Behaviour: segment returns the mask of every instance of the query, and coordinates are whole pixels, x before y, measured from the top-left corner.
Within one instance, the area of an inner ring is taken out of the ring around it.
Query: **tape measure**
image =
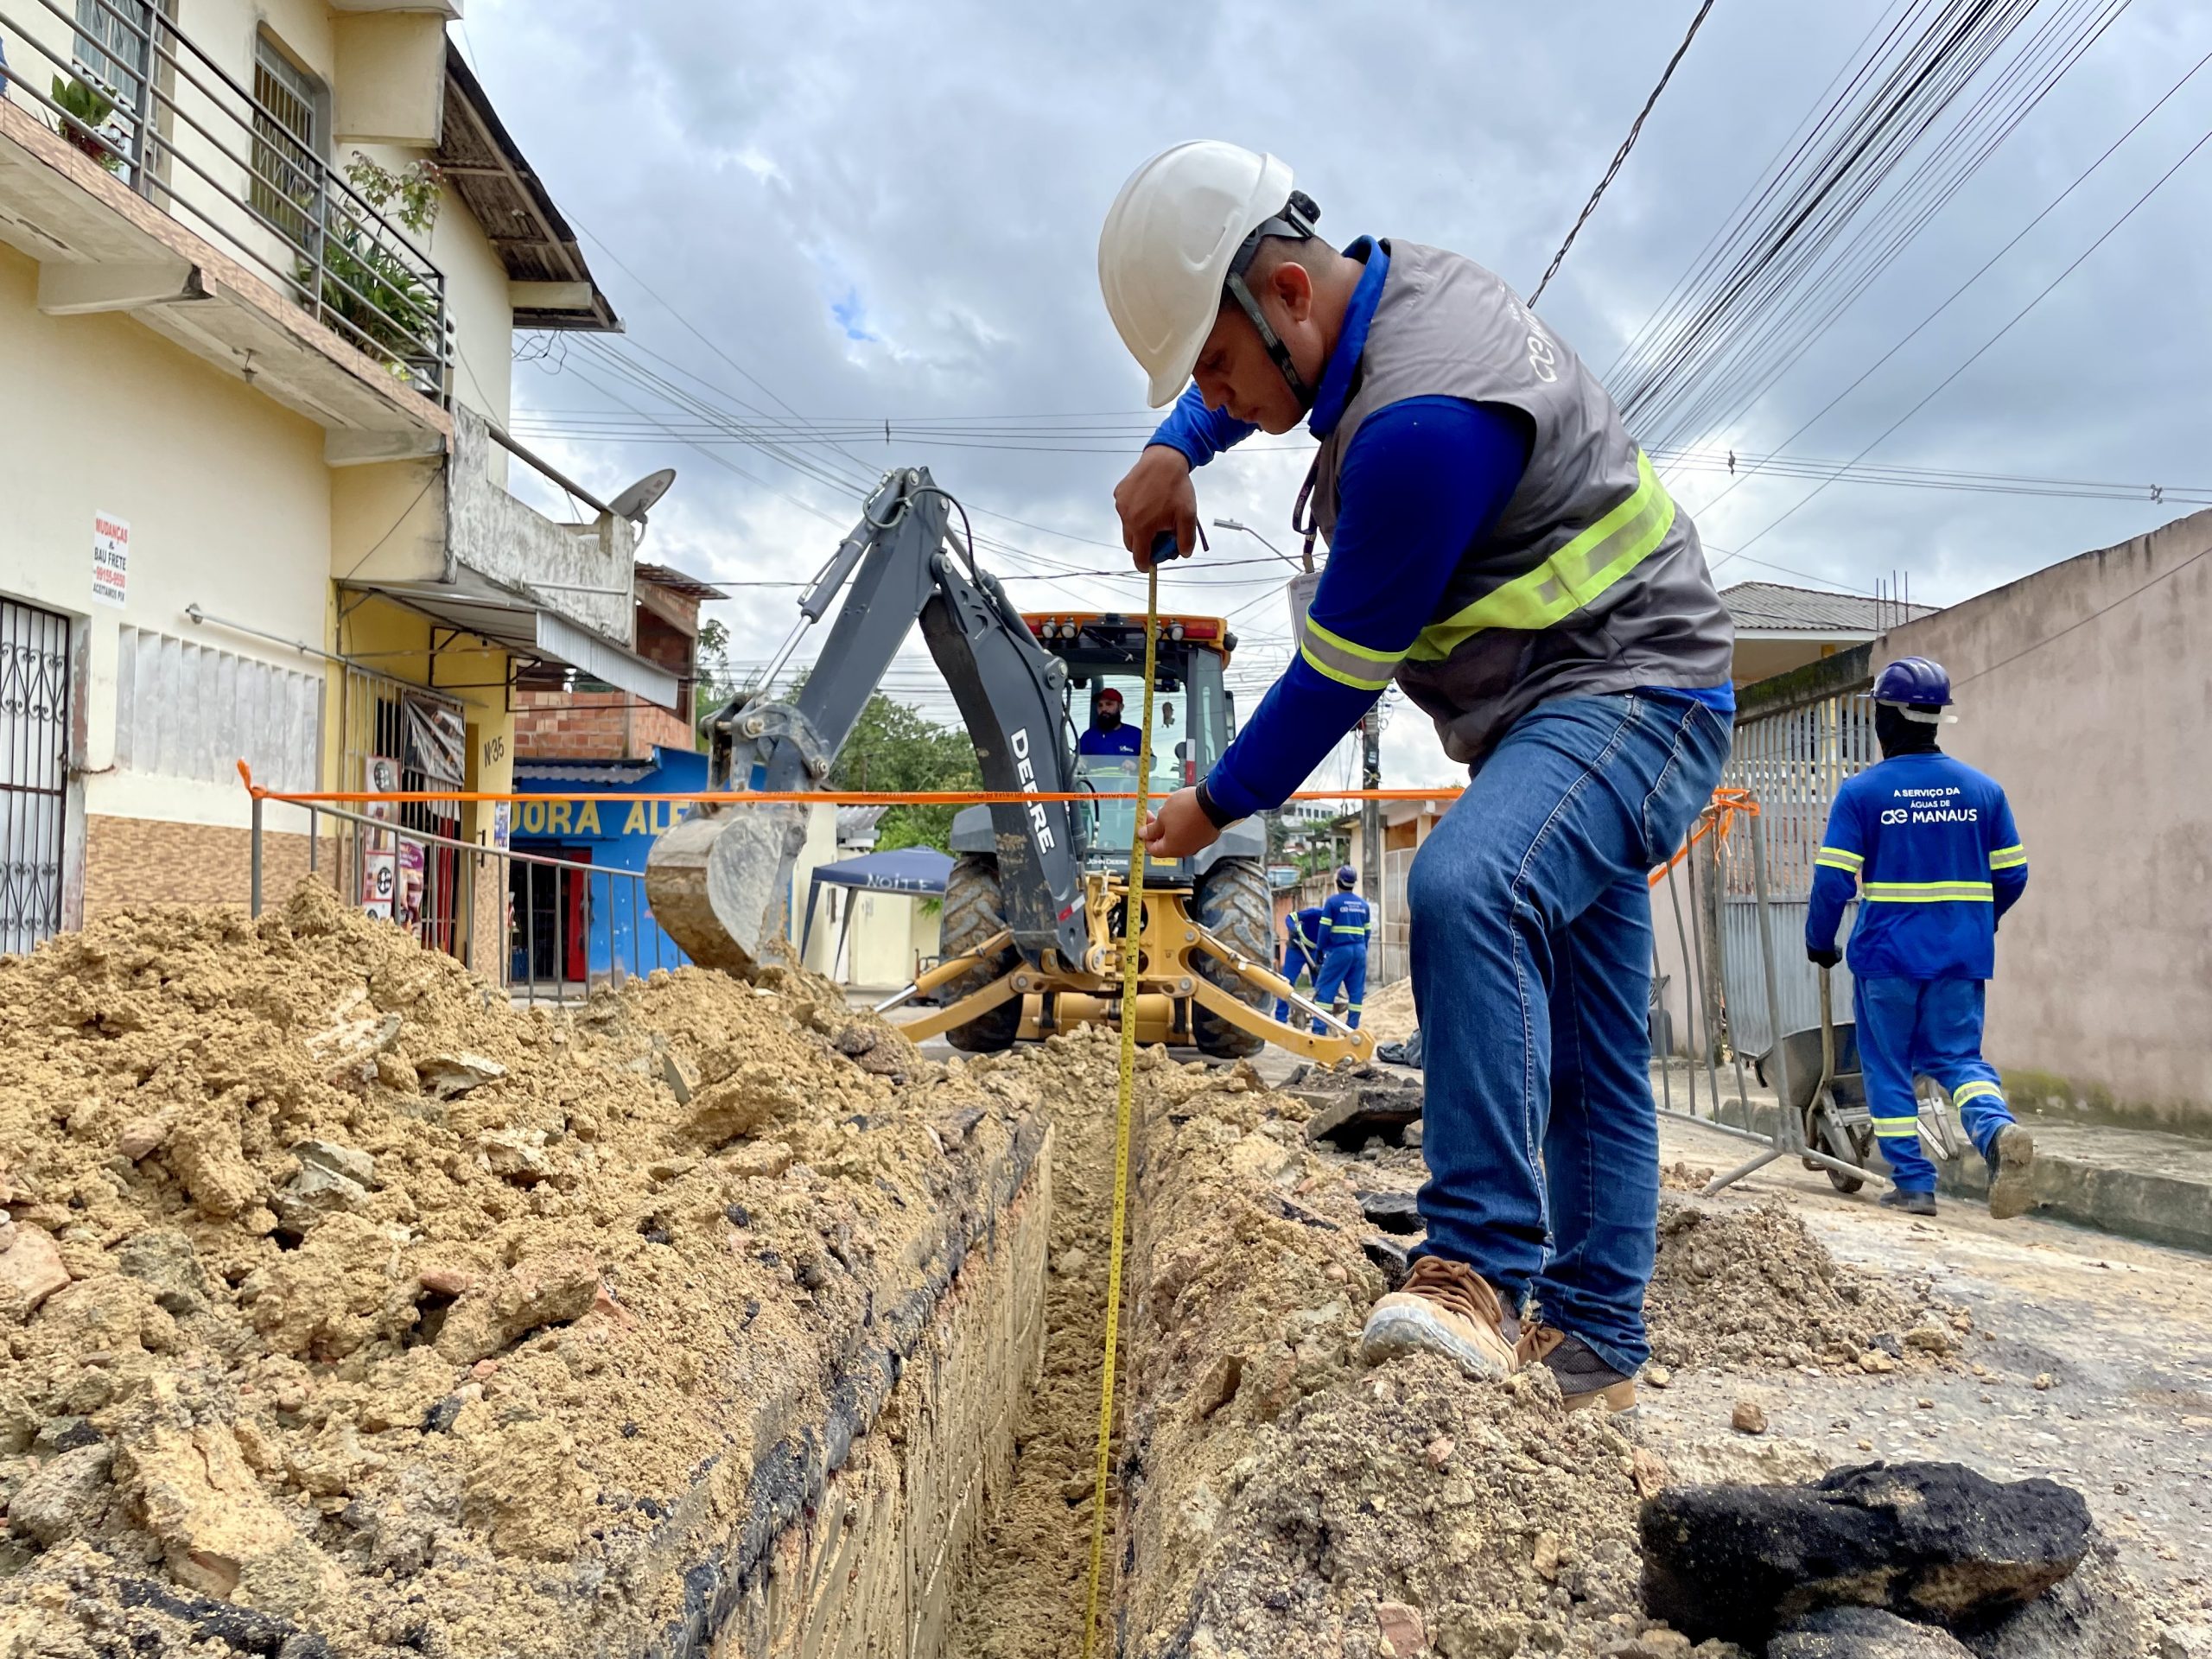
[[[1137,993],[1146,855],[1143,835],[1152,762],[1152,727],[1157,658],[1159,561],[1175,553],[1172,532],[1155,538],[1148,577],[1143,700],[1137,793],[1124,899],[1121,1013],[1122,1037],[1118,1077],[1108,1290],[1094,1484],[1089,1592],[1084,1630],[1083,1659],[1093,1654],[1103,1586],[1105,1521],[1109,1474],[1130,1152],[1137,1014]]]

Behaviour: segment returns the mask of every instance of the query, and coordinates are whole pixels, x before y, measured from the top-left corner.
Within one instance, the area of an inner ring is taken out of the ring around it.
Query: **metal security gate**
[[[1802,950],[1815,856],[1836,793],[1846,779],[1878,761],[1870,681],[1744,720],[1736,726],[1724,784],[1751,791],[1758,803],[1767,844],[1781,1022],[1785,1030],[1809,1029],[1819,1024],[1818,974]],[[1764,1054],[1771,1046],[1762,973],[1758,913],[1750,837],[1736,835],[1722,844],[1719,927],[1726,998],[1737,1044],[1747,1054]],[[1839,1018],[1849,1018],[1851,983],[1847,969],[1838,966],[1833,988]],[[1847,907],[1838,939],[1848,938],[1855,908]]]
[[[70,622],[67,617],[9,600],[0,600],[0,952],[27,952],[62,926],[69,705]]]

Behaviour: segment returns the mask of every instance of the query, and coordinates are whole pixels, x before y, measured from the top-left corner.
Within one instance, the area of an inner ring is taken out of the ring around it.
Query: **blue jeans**
[[[1348,1004],[1347,1024],[1353,1030],[1359,1028],[1369,957],[1365,940],[1324,950],[1316,977],[1313,1001],[1322,1008],[1332,1008],[1338,989],[1345,991]],[[1312,1028],[1316,1035],[1325,1032],[1325,1026],[1317,1019]]]
[[[1423,1149],[1431,1173],[1418,1198],[1428,1234],[1421,1252],[1469,1263],[1500,1288],[1509,1309],[1518,1310],[1533,1290],[1545,1323],[1580,1337],[1614,1369],[1632,1373],[1649,1356],[1641,1310],[1655,1255],[1659,1169],[1656,1114],[1649,1081],[1649,996],[1653,950],[1647,873],[1672,853],[1719,779],[1731,731],[1722,715],[1687,696],[1642,693],[1555,699],[1516,721],[1416,855],[1408,877],[1412,982],[1426,1052]]]
[[[1872,1126],[1897,1185],[1904,1191],[1934,1192],[1937,1171],[1921,1147],[1915,1079],[1921,1073],[1933,1077],[1948,1092],[1964,1133],[1986,1158],[1999,1131],[2015,1121],[2003,1096],[1998,1072],[1980,1055],[1986,988],[1980,980],[1948,978],[1928,981],[1881,976],[1853,980],[1858,1046]]]

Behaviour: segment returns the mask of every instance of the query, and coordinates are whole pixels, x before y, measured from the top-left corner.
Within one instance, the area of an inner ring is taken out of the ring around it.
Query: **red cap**
[[[1109,687],[1100,691],[1098,701],[1102,707],[1109,703],[1118,708],[1123,703],[1123,696],[1118,690]]]

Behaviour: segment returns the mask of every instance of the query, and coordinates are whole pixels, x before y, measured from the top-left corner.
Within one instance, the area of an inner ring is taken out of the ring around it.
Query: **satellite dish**
[[[650,511],[664,498],[677,477],[674,468],[664,468],[640,480],[616,496],[609,505],[613,516],[643,524]]]

